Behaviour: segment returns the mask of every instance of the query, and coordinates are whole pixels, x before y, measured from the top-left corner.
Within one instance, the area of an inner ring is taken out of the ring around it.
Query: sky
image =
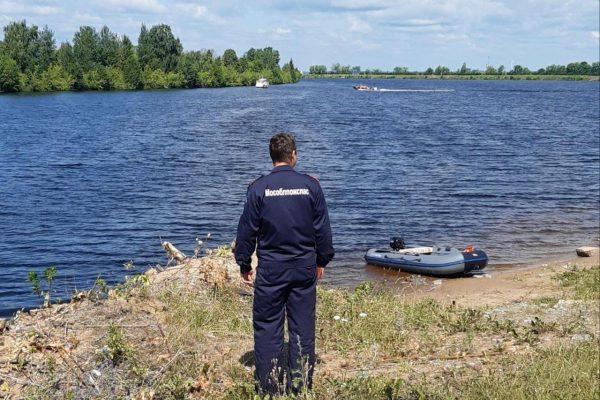
[[[296,66],[305,72],[311,65],[320,64],[330,67],[334,63],[372,69],[392,70],[396,66],[417,70],[444,65],[455,71],[465,62],[469,68],[485,69],[486,65],[510,67],[517,64],[536,69],[552,64],[565,64],[575,61],[599,61],[599,39],[600,0],[328,0],[211,0],[203,1],[181,0],[62,0],[0,0],[0,27],[21,19],[41,27],[47,25],[54,32],[57,43],[70,41],[80,26],[89,25],[99,29],[106,24],[113,32],[128,35],[136,44],[142,22],[149,26],[162,23],[170,25],[174,34],[179,37],[185,50],[213,49],[219,54],[230,47],[241,55],[250,48],[272,47],[280,51],[282,63],[292,58]]]

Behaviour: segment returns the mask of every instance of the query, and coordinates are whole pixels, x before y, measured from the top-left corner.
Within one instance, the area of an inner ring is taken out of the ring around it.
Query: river
[[[599,82],[386,80],[364,82],[385,89],[444,89],[448,92],[358,92],[351,88],[358,80],[308,80],[294,85],[272,86],[268,89],[236,88],[159,91],[0,95],[0,316],[9,316],[18,308],[39,305],[27,280],[27,272],[57,266],[56,295],[67,300],[73,291],[91,287],[99,275],[113,285],[128,275],[167,261],[159,242],[166,239],[190,255],[197,239],[211,233],[208,248],[232,242],[248,184],[271,169],[267,141],[277,131],[291,131],[298,137],[298,170],[319,177],[329,205],[336,255],[326,275],[330,285],[344,285],[383,277],[378,268],[366,266],[362,258],[368,247],[386,247],[390,236],[403,236],[408,244],[474,245],[488,252],[491,270],[500,265],[518,265],[564,255],[585,244],[597,244],[599,217]],[[137,268],[125,271],[123,264],[131,260]]]

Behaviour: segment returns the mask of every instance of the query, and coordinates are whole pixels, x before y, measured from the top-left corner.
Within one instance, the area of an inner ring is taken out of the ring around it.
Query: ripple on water
[[[66,299],[73,290],[90,287],[98,275],[113,283],[130,273],[121,264],[133,259],[138,271],[164,260],[159,240],[169,240],[191,254],[197,238],[212,232],[212,246],[232,241],[248,183],[271,169],[266,144],[275,131],[294,131],[299,141],[300,170],[318,176],[328,199],[337,255],[326,277],[331,284],[346,285],[369,279],[391,279],[389,274],[362,262],[366,248],[386,245],[390,236],[402,234],[409,243],[474,244],[489,253],[492,265],[532,261],[565,253],[578,245],[594,241],[598,235],[599,169],[598,84],[586,82],[556,82],[380,81],[373,85],[391,89],[453,89],[444,93],[413,92],[361,93],[350,89],[357,81],[304,81],[296,85],[276,86],[264,91],[247,88],[169,91],[92,93],[64,93],[45,96],[0,96],[0,284],[0,315],[6,316],[18,308],[38,305],[26,281],[27,271],[58,265],[58,295]]]

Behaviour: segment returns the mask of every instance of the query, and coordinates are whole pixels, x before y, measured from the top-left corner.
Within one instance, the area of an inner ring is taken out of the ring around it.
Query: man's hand
[[[325,270],[325,268],[320,266],[317,266],[316,274],[317,280],[319,280],[323,278]]]
[[[253,271],[249,271],[249,272],[241,274],[241,279],[242,283],[247,284],[245,285],[252,286],[253,284]]]

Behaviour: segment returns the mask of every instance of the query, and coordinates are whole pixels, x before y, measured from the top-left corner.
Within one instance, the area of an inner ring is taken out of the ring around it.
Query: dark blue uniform
[[[246,205],[239,222],[236,241],[235,256],[242,273],[250,271],[251,256],[256,247],[258,260],[253,309],[256,376],[262,390],[267,393],[276,393],[283,376],[283,337],[284,320],[287,312],[289,337],[288,370],[287,387],[295,391],[291,384],[295,382],[311,385],[315,353],[316,266],[325,267],[334,255],[331,231],[326,202],[318,181],[310,176],[298,173],[289,165],[275,167],[271,173],[254,181],[248,188]]]

